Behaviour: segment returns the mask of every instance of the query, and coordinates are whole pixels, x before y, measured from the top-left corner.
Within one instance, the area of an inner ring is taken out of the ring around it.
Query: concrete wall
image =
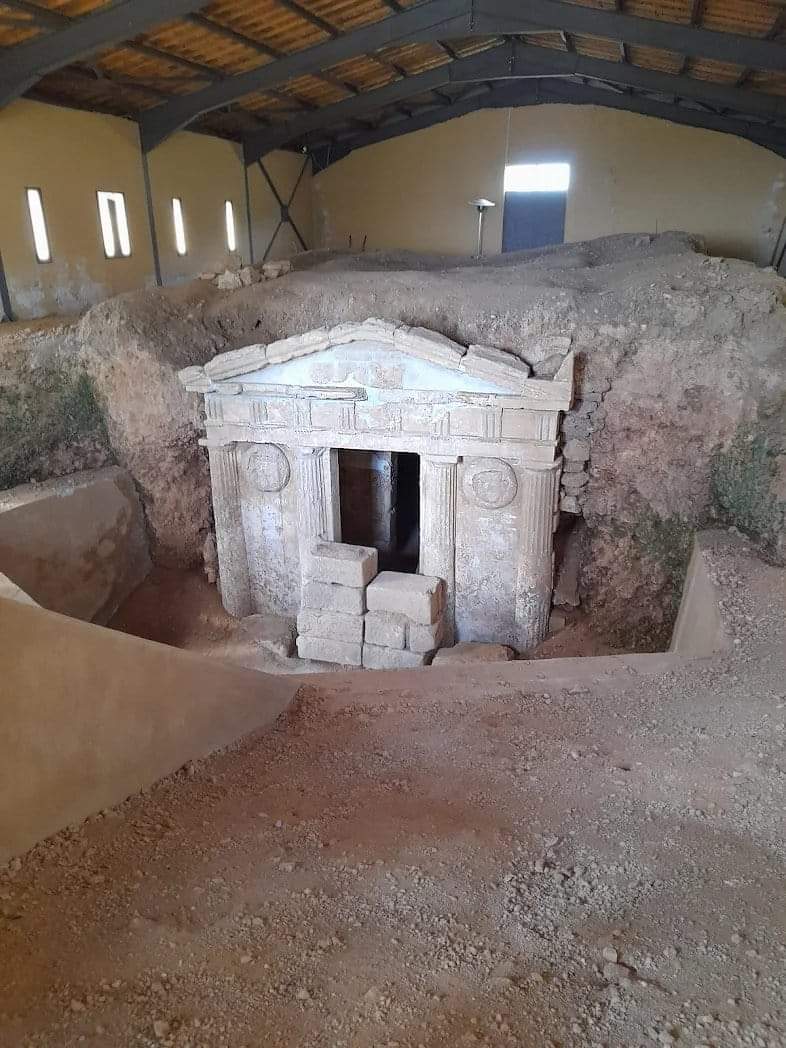
[[[0,863],[25,850],[41,839],[104,808],[110,807],[194,759],[198,759],[251,731],[271,724],[292,700],[299,684],[291,677],[273,677],[105,629],[13,601],[0,599],[0,690]]]
[[[0,170],[0,247],[15,318],[26,319],[47,315],[75,313],[107,297],[156,283],[144,188],[143,168],[136,125],[131,121],[21,100],[0,112],[0,132],[3,142],[3,164]],[[148,156],[163,280],[170,284],[250,258],[243,170],[237,145],[186,131],[174,136]],[[132,249],[130,258],[105,258],[95,198],[98,188],[125,194]],[[279,217],[279,208],[257,167],[250,172],[252,220],[260,259]],[[42,191],[53,261],[36,261],[25,196],[26,187],[37,187]],[[265,161],[286,202],[303,160],[298,155],[275,153]],[[305,174],[292,209],[305,239],[311,245],[310,174]],[[182,198],[187,232],[188,255],[177,256],[174,244],[171,198]],[[231,258],[225,241],[224,200],[234,202],[238,252]],[[287,233],[278,237],[270,258],[288,257],[301,248]]]
[[[566,215],[565,240],[576,241],[608,234],[679,229],[705,236],[712,251],[768,264],[786,205],[786,159],[731,135],[686,127],[635,114],[588,106],[546,105],[516,109],[483,111],[357,151],[314,178],[316,236],[321,246],[346,247],[350,233],[356,245],[368,234],[368,249],[395,249],[466,254],[475,250],[476,215],[466,202],[484,196],[502,205],[504,168],[507,163],[568,161],[573,168]],[[488,215],[486,244],[489,254],[501,251],[502,206]]]
[[[0,493],[0,570],[42,607],[81,619],[107,622],[127,596],[140,584],[151,568],[141,507],[130,475],[116,466],[33,484],[26,484]]]
[[[729,649],[733,644],[724,623],[720,604],[725,594],[712,577],[711,566],[708,559],[714,548],[722,549],[730,544],[729,535],[723,532],[712,531],[696,535],[686,575],[680,606],[671,641],[670,651],[684,656],[704,657]]]

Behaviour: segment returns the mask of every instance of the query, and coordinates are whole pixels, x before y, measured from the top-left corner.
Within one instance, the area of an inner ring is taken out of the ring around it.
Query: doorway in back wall
[[[378,550],[380,569],[414,573],[418,571],[419,543],[420,460],[418,455],[413,453],[370,451],[343,449],[338,452],[342,542],[351,544],[373,546]]]
[[[504,253],[564,243],[566,205],[570,179],[570,165],[566,163],[534,163],[506,165],[504,185],[503,238],[502,249]]]

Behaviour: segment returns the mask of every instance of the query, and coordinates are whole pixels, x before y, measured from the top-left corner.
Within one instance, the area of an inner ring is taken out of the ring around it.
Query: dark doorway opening
[[[339,450],[339,481],[342,542],[370,546],[378,549],[380,570],[392,570],[413,573],[417,572],[419,556],[420,478],[420,462],[418,454],[372,451]]]

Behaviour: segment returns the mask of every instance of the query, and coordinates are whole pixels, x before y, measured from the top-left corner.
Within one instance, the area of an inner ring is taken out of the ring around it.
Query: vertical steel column
[[[140,128],[138,128],[140,139],[140,148],[148,224],[154,267],[155,278],[157,286],[162,287],[162,276],[152,194],[150,174],[147,154],[143,148]]]

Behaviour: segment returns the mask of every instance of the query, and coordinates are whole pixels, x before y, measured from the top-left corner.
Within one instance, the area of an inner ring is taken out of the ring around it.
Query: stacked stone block
[[[588,470],[591,456],[591,436],[605,427],[605,410],[602,404],[602,392],[586,392],[574,405],[570,412],[565,414],[561,426],[564,443],[563,450],[563,471],[561,481],[560,509],[564,512],[581,515],[583,508],[589,476]]]
[[[436,649],[440,648],[444,635],[445,594],[443,581],[436,577],[386,571],[379,574],[368,586],[366,592],[367,607],[361,665],[370,669],[389,669],[410,668],[426,665]]]
[[[329,542],[316,542],[310,549],[302,566],[303,580],[301,608],[297,621],[298,631],[297,648],[299,657],[350,666],[362,666],[363,660],[364,614],[366,610],[366,586],[378,573],[377,549],[369,547]]]

